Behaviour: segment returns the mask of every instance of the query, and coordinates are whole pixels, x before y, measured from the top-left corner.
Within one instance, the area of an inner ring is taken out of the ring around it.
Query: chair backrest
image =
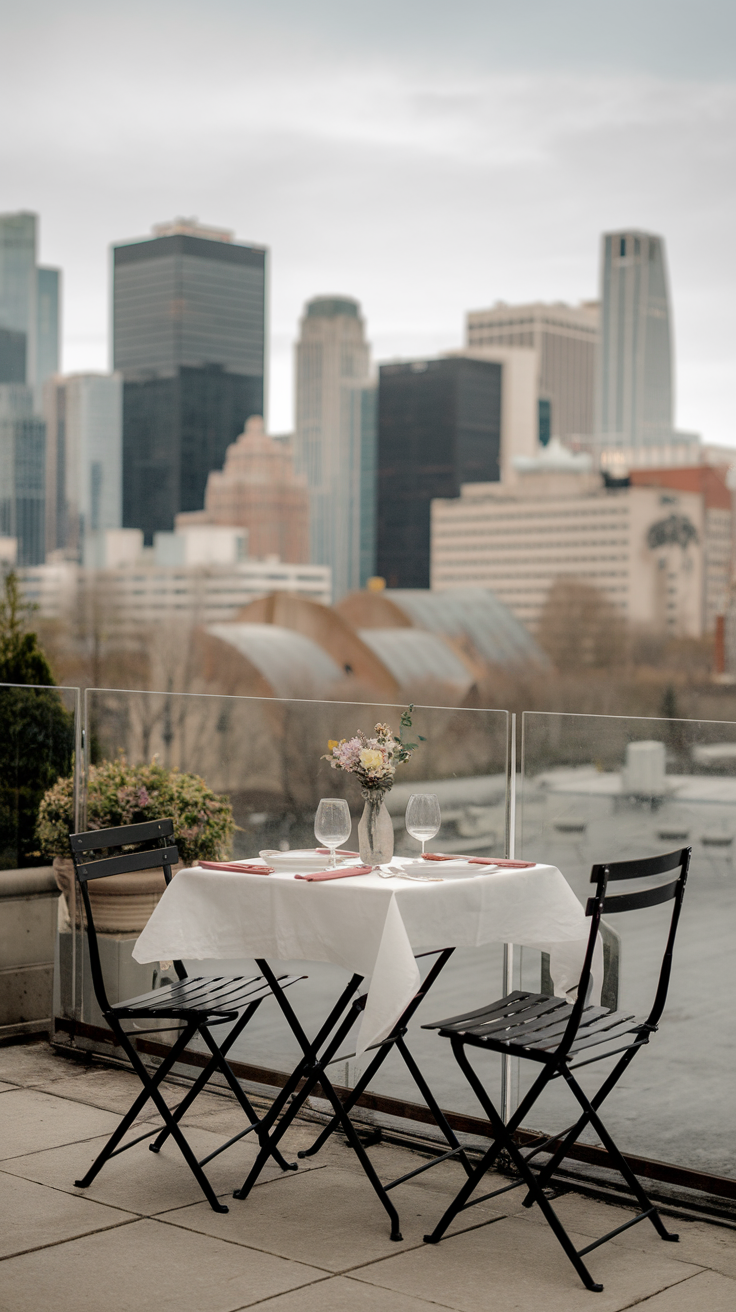
[[[656,1028],[665,1005],[671,971],[674,944],[689,868],[692,848],[683,848],[670,853],[627,861],[595,864],[592,868],[590,882],[596,884],[596,892],[586,903],[585,915],[591,918],[590,932],[576,1000],[565,1035],[557,1050],[558,1054],[564,1056],[574,1040],[585,1005],[590,983],[593,957],[602,916],[652,907],[673,900],[673,907],[669,930],[653,1005],[646,1022],[647,1027]],[[652,879],[673,871],[679,872],[675,879],[628,893],[607,894],[609,883],[627,879]]]
[[[172,841],[174,829],[173,820],[166,818],[118,827],[91,831],[70,835],[72,856],[85,910],[91,969],[95,994],[103,1013],[109,1010],[101,966],[97,934],[87,885],[87,881],[161,867],[167,886],[172,878],[172,866],[178,862],[178,850]],[[180,961],[174,963],[179,979],[186,978],[186,972]],[[117,849],[133,847],[137,850],[122,851]],[[114,849],[114,855],[100,855]]]

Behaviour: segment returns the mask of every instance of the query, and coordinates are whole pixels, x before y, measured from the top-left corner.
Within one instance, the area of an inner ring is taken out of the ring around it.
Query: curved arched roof
[[[380,594],[402,611],[414,626],[451,637],[469,639],[480,657],[491,663],[504,663],[514,659],[547,661],[533,637],[491,590],[479,588],[440,591],[403,589],[388,589]],[[367,630],[360,633],[365,642]]]
[[[208,625],[206,632],[237,649],[259,672],[272,688],[276,696],[283,698],[323,698],[345,677],[344,672],[331,656],[313,641],[298,632],[270,624],[224,622]]]
[[[382,629],[377,628],[361,630],[360,637],[378,656],[400,686],[407,687],[419,680],[430,679],[453,685],[461,696],[465,694],[475,681],[468,667],[441,635],[409,627]]]

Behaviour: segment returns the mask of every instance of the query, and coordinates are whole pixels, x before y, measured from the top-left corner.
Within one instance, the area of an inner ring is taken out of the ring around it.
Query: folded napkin
[[[198,862],[199,867],[209,870],[221,870],[226,871],[252,873],[262,875],[268,875],[273,872],[273,868],[265,865],[258,865],[241,862],[221,862],[202,860]]]
[[[335,879],[351,877],[370,873],[373,867],[369,865],[363,865],[354,867],[338,869],[332,869],[314,873],[302,874],[295,874],[294,879],[303,880],[309,882],[316,882]]]
[[[336,851],[336,855],[339,857],[357,857],[361,854],[358,852],[353,852],[339,847]],[[322,847],[319,847],[314,850],[321,855],[329,854],[330,849]]]
[[[422,858],[426,860],[441,861],[464,860],[474,864],[487,865],[492,865],[502,868],[516,868],[521,869],[534,867],[537,863],[533,862],[502,858],[493,858],[471,857],[430,853],[424,853]]]

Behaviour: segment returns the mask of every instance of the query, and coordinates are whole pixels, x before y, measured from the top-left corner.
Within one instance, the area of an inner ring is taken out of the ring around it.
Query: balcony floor
[[[141,1087],[133,1075],[96,1061],[86,1065],[56,1052],[44,1043],[0,1047],[0,1306],[4,1312],[32,1312],[49,1305],[61,1312],[224,1312],[253,1307],[275,1312],[478,1312],[485,1308],[563,1312],[591,1306],[606,1312],[645,1305],[647,1312],[731,1312],[736,1306],[736,1230],[699,1221],[673,1221],[681,1243],[664,1245],[645,1221],[590,1255],[590,1269],[606,1288],[597,1296],[585,1291],[536,1208],[521,1208],[522,1189],[476,1208],[455,1222],[447,1239],[437,1246],[424,1246],[421,1236],[434,1224],[459,1185],[460,1167],[444,1163],[395,1191],[405,1241],[390,1243],[385,1215],[349,1148],[336,1135],[322,1152],[291,1175],[269,1167],[247,1202],[231,1199],[255,1155],[246,1139],[209,1165],[210,1180],[231,1208],[227,1216],[212,1213],[175,1147],[168,1145],[154,1158],[144,1144],[108,1163],[87,1191],[73,1186]],[[242,1127],[241,1113],[231,1096],[215,1092],[201,1095],[184,1121],[190,1141],[201,1156]],[[626,1220],[626,1211],[569,1191],[554,1204],[580,1246]],[[371,1148],[371,1157],[384,1179],[414,1168],[422,1160],[408,1150],[384,1144]],[[315,1125],[303,1119],[287,1135],[288,1156],[313,1141]],[[169,1084],[166,1099],[178,1102],[182,1086]]]

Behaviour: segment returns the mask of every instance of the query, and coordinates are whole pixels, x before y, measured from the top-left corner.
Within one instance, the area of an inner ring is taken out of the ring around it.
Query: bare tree
[[[558,669],[610,668],[623,665],[627,658],[628,642],[627,621],[618,608],[598,589],[578,579],[561,577],[552,584],[544,606],[536,636],[540,644]]]

